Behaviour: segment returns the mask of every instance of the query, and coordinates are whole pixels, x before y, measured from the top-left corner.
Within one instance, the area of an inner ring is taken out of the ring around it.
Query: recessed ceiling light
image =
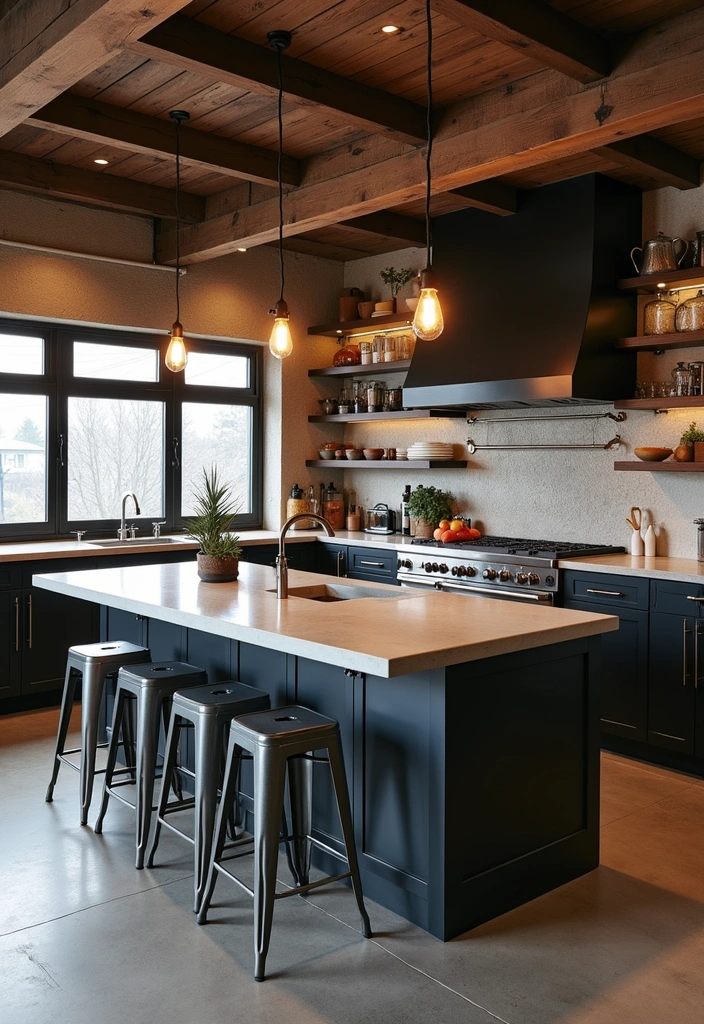
[[[237,250],[239,252],[246,252],[247,250],[247,248],[243,247],[238,247]]]
[[[103,166],[108,164],[108,160],[103,158],[96,158],[93,162],[99,165],[103,165]]]
[[[394,25],[386,25],[381,28],[382,32],[388,35],[392,35],[397,33],[401,31],[401,27]]]

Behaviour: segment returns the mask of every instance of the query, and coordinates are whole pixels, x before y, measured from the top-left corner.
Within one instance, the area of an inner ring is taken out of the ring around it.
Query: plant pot
[[[693,462],[704,462],[704,441],[695,441],[693,444]]]
[[[226,557],[207,555],[197,552],[197,570],[199,578],[204,582],[215,583],[223,583],[232,582],[237,579],[239,559],[235,556],[224,556]]]
[[[412,536],[427,539],[432,539],[435,526],[433,523],[428,521],[411,517],[410,523]]]

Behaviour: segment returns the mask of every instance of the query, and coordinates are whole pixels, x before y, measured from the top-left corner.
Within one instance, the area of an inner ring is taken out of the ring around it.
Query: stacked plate
[[[416,442],[408,448],[407,454],[408,460],[452,460],[454,457],[454,448],[453,444],[438,442]]]

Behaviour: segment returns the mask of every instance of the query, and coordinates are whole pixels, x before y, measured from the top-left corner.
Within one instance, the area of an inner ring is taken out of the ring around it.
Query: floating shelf
[[[404,419],[428,419],[437,418],[466,417],[465,410],[410,409],[397,411],[386,411],[371,413],[352,413],[348,414],[312,415],[308,416],[308,422],[351,423],[365,421],[374,421]]]
[[[704,408],[704,395],[696,396],[638,399],[626,399],[614,401],[614,408],[619,409],[647,410],[672,409]]]
[[[619,349],[650,351],[704,346],[704,331],[689,331],[687,332],[670,333],[661,335],[628,337],[618,339],[615,346]]]
[[[377,376],[383,373],[403,372],[407,371],[411,364],[410,359],[379,363],[363,364],[358,364],[350,366],[328,367],[316,369],[311,369],[307,372],[309,377],[330,377]]]
[[[308,328],[308,335],[338,337],[361,333],[381,333],[386,330],[410,327],[414,316],[409,312],[406,316],[393,313],[382,316],[315,326]]]
[[[650,293],[661,290],[656,286],[660,283],[664,283],[666,290],[668,286],[675,287],[681,287],[691,283],[691,287],[704,286],[704,267],[696,267],[664,272],[657,274],[642,275],[619,280],[618,285],[619,289],[624,290],[637,291],[643,293]]]
[[[332,469],[381,469],[385,470],[400,469],[458,469],[467,467],[467,460],[360,460],[335,459],[331,460],[306,460],[306,466],[311,468]]]
[[[704,473],[704,462],[697,463],[693,462],[687,463],[665,461],[663,462],[638,462],[628,461],[626,462],[614,462],[614,469],[618,471],[662,472]]]

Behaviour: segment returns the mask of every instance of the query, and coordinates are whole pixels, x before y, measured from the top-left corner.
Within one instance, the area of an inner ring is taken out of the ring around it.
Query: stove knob
[[[432,572],[432,564],[430,563],[423,563],[421,567],[425,569],[426,573],[428,573]]]
[[[528,575],[524,572],[518,572],[516,575],[516,583],[523,585],[527,583],[529,579]]]
[[[512,575],[510,571],[506,569],[502,569],[499,574],[500,581],[507,582],[512,580]]]
[[[447,573],[449,570],[447,565],[443,563],[439,563],[439,571],[442,573]]]
[[[407,558],[403,559],[398,559],[398,569],[413,569],[413,563],[411,559]]]
[[[476,575],[477,570],[472,566],[469,566],[465,568],[465,573],[468,577],[472,577]]]
[[[541,581],[539,575],[535,573],[530,573],[529,577],[529,581],[530,585],[539,585]]]
[[[434,572],[438,572],[439,570],[439,566],[437,562],[433,562],[431,566],[432,571]]]
[[[463,577],[467,575],[467,569],[464,565],[460,565],[457,570],[457,574],[459,577]]]
[[[451,571],[452,576],[456,576],[460,575],[460,567],[453,565]]]
[[[483,578],[490,580],[495,580],[497,576],[496,570],[490,568],[483,571]]]
[[[555,577],[551,575],[548,575],[545,580],[546,585],[551,586],[555,585]]]

